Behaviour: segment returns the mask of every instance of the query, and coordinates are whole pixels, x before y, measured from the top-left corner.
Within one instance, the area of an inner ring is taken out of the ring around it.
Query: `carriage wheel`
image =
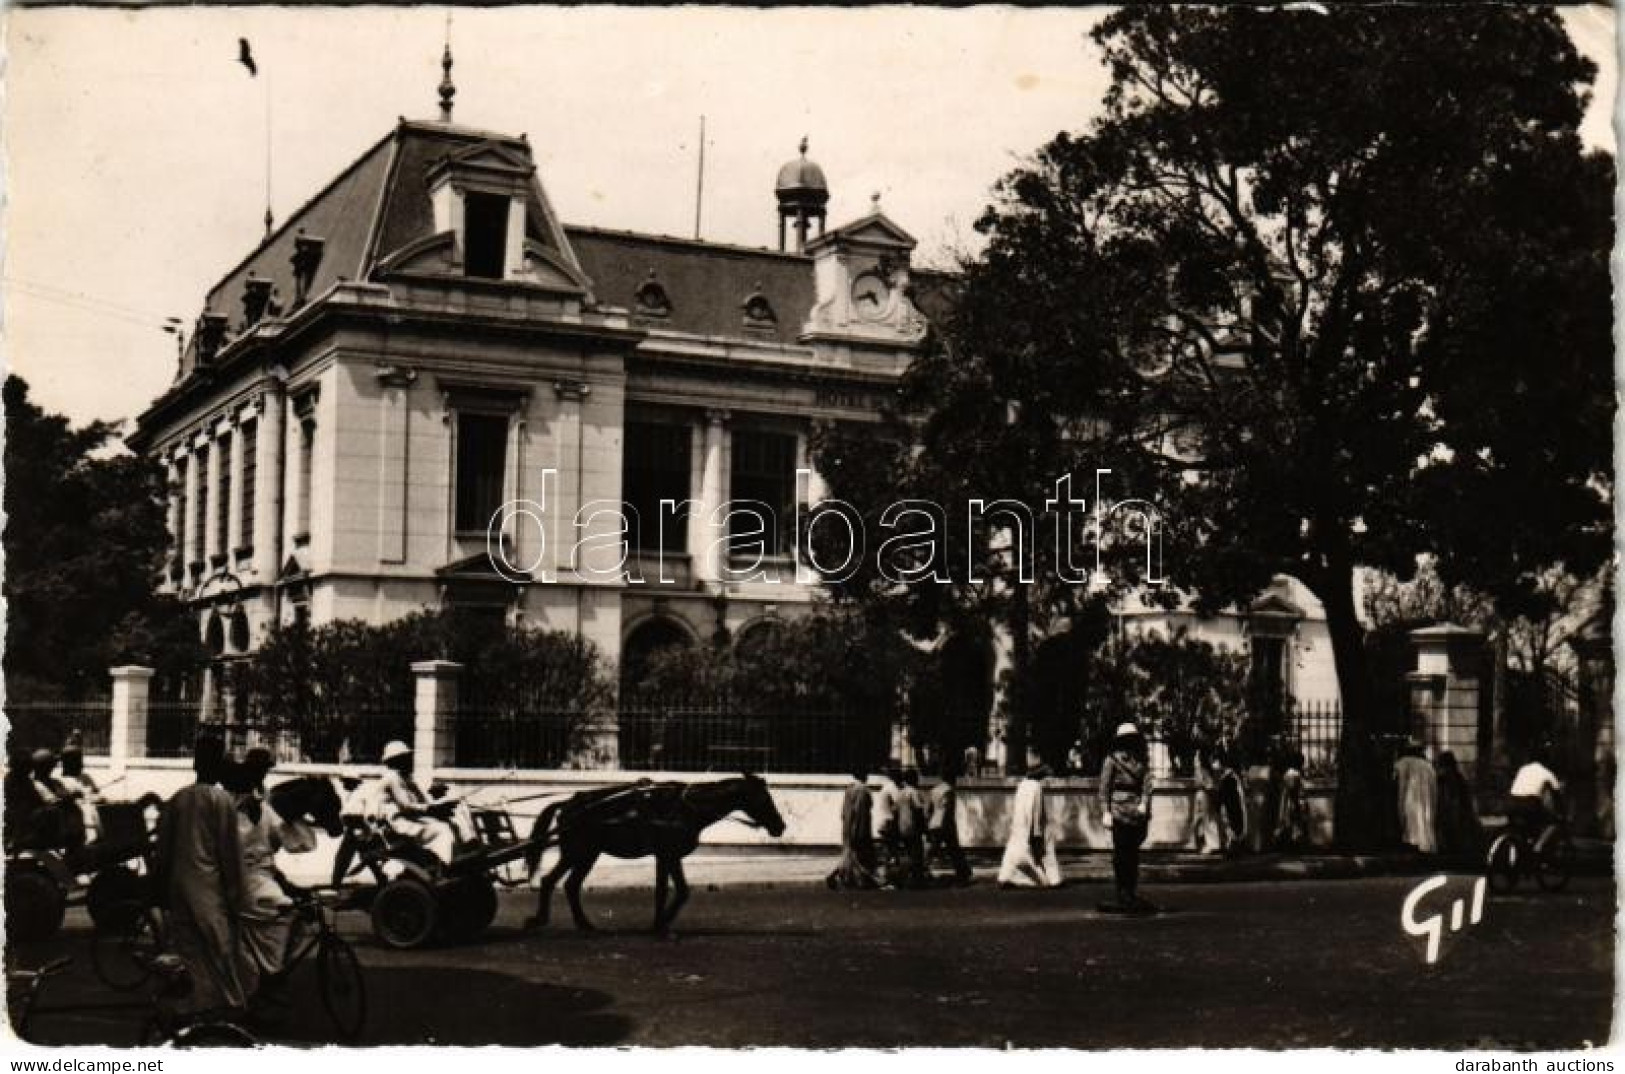
[[[1549,892],[1561,891],[1567,886],[1572,872],[1573,862],[1573,846],[1566,835],[1560,834],[1548,840],[1535,854],[1535,875],[1537,883],[1541,890]]]
[[[96,873],[89,883],[86,894],[86,908],[94,924],[100,929],[105,925],[116,928],[126,927],[131,921],[130,908],[142,904],[146,892],[144,880],[127,866],[111,866]]]
[[[465,876],[442,889],[443,928],[448,939],[454,942],[466,942],[477,938],[494,921],[498,908],[498,899],[495,885],[488,876]]]
[[[410,949],[424,946],[433,935],[436,927],[439,909],[434,891],[422,881],[409,877],[399,877],[385,884],[373,899],[371,916],[375,935],[387,946],[398,949]]]
[[[92,954],[93,968],[98,978],[109,987],[117,991],[130,991],[145,983],[150,976],[152,961],[162,952],[162,935],[157,913],[142,902],[128,902],[107,908],[95,931]]]
[[[5,874],[5,919],[8,938],[13,941],[25,941],[49,938],[59,930],[64,918],[66,906],[65,895],[55,880],[38,867],[13,864]]]
[[[317,954],[318,980],[323,1004],[341,1039],[346,1042],[355,1042],[366,1020],[366,997],[364,979],[359,961],[350,945],[335,935],[324,936]]]

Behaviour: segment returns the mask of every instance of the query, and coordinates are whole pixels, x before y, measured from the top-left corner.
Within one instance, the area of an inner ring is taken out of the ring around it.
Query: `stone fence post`
[[[1440,752],[1451,751],[1468,780],[1482,774],[1480,751],[1480,672],[1484,642],[1483,633],[1452,624],[1442,624],[1413,631],[1409,636],[1416,655],[1417,670],[1406,677],[1411,689],[1412,716],[1420,722],[1423,741],[1435,758]]]
[[[109,763],[114,776],[123,775],[131,758],[145,758],[147,747],[149,686],[155,671],[143,666],[130,665],[110,669],[112,682]]]
[[[463,666],[455,662],[439,660],[413,662],[411,667],[415,680],[414,713],[414,771],[416,780],[424,786],[433,779],[435,769],[452,765],[454,753],[459,677]]]

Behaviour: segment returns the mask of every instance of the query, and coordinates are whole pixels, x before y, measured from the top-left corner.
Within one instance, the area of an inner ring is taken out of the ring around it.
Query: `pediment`
[[[836,229],[823,242],[831,238],[850,244],[891,247],[912,250],[916,245],[916,240],[882,213],[874,213]]]
[[[1248,606],[1248,615],[1255,617],[1303,619],[1306,613],[1303,609],[1283,594],[1275,591],[1267,591]]]
[[[464,581],[469,582],[499,582],[509,584],[523,584],[533,580],[529,572],[506,566],[499,566],[486,548],[478,553],[450,563],[436,569],[436,576],[446,582]]]
[[[475,144],[446,155],[430,171],[430,182],[444,172],[476,172],[501,174],[516,177],[527,177],[533,173],[534,165],[528,156],[510,147],[494,141],[488,141]]]

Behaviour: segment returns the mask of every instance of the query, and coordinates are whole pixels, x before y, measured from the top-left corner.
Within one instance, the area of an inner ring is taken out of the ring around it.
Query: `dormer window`
[[[249,328],[259,323],[265,316],[271,304],[273,282],[267,279],[260,279],[251,274],[244,284],[244,292],[242,300],[244,312],[244,327]]]
[[[309,299],[322,258],[325,243],[322,238],[304,235],[302,228],[295,237],[295,250],[291,260],[295,287],[294,304],[297,308]]]
[[[467,276],[491,279],[504,279],[510,198],[505,195],[471,192],[466,193],[464,206],[465,234],[464,266]]]
[[[760,283],[758,289],[747,298],[742,305],[744,327],[748,330],[771,332],[777,327],[777,320],[775,312],[770,302],[760,289]]]
[[[673,307],[665,288],[656,280],[654,272],[651,268],[647,279],[639,286],[634,296],[636,314],[641,317],[659,319],[669,318]]]

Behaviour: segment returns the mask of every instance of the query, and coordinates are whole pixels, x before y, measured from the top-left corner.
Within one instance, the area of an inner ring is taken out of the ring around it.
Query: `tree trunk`
[[[1380,840],[1382,810],[1387,807],[1384,781],[1379,770],[1380,759],[1374,740],[1375,722],[1363,630],[1356,613],[1352,567],[1329,570],[1318,594],[1325,609],[1341,698],[1342,712],[1334,836],[1337,844],[1345,850],[1372,849]]]
[[[1011,643],[1011,661],[1009,684],[1005,694],[1007,707],[1005,772],[1009,775],[1025,775],[1031,724],[1032,676],[1032,653],[1030,613],[1027,588],[1017,579],[1014,583],[1007,622]]]

